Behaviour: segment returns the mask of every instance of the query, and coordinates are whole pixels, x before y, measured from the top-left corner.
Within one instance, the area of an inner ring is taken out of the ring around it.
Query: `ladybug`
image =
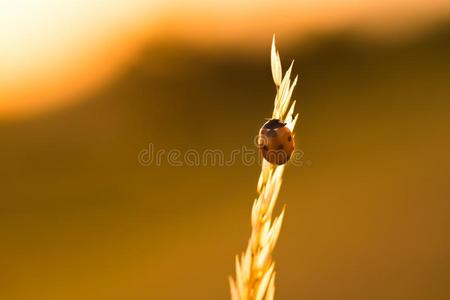
[[[287,162],[290,158],[294,150],[295,146],[294,140],[290,129],[286,127],[286,123],[284,123],[278,119],[271,119],[264,124],[260,130],[258,141],[258,146],[261,151],[264,158],[269,162],[276,165],[281,165]]]

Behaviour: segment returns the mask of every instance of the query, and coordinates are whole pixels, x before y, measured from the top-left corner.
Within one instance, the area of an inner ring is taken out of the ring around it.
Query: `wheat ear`
[[[246,251],[241,256],[237,255],[235,260],[236,268],[236,279],[229,278],[232,300],[273,300],[275,290],[275,278],[274,263],[272,259],[272,253],[279,235],[285,211],[285,207],[279,216],[272,219],[272,214],[280,189],[285,165],[276,166],[263,159],[261,172],[257,186],[258,197],[254,201],[251,216],[251,222],[252,230]],[[272,40],[271,57],[271,66],[273,78],[277,91],[272,118],[283,120],[292,133],[299,114],[294,115],[295,100],[291,102],[292,93],[297,81],[297,76],[292,83],[290,79],[293,61],[282,79],[282,70],[280,57],[275,45],[275,35]]]

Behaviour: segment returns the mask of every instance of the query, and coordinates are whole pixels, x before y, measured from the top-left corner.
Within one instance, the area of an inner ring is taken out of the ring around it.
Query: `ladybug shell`
[[[264,158],[269,162],[277,165],[281,165],[287,162],[290,158],[294,150],[295,146],[294,140],[290,129],[285,126],[286,124],[277,119],[272,119],[263,125],[260,131],[258,142],[258,146],[260,149]]]

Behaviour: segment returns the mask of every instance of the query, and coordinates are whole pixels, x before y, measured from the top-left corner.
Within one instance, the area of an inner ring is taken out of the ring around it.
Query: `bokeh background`
[[[252,148],[252,140],[266,117],[270,117],[275,92],[270,72],[270,41],[275,32],[284,67],[295,59],[294,72],[301,76],[295,94],[300,115],[295,142],[304,153],[303,166],[288,166],[278,206],[287,204],[287,214],[275,256],[277,272],[276,299],[450,299],[450,54],[450,2],[438,0],[357,1],[347,0],[294,1],[54,1],[0,0],[0,300],[229,299],[227,275],[234,273],[234,255],[244,250],[250,231],[250,212],[259,173],[259,165],[176,167],[167,164],[143,166],[138,163],[138,153],[152,143],[157,149],[220,149],[227,153],[244,145]]]

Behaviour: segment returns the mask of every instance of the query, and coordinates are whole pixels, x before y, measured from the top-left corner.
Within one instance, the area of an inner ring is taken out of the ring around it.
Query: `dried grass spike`
[[[240,257],[236,255],[236,279],[230,278],[230,287],[232,300],[273,300],[275,291],[275,278],[274,263],[272,259],[273,251],[279,236],[285,212],[284,208],[279,216],[272,221],[272,215],[280,190],[285,165],[275,166],[264,160],[257,185],[258,197],[254,200],[251,215],[251,235],[246,250]],[[291,101],[293,90],[297,82],[297,76],[291,84],[290,76],[292,69],[292,64],[283,78],[280,57],[275,45],[275,35],[272,42],[271,57],[271,66],[273,79],[277,88],[277,92],[274,103],[273,117],[283,120],[294,135],[294,129],[298,114],[294,116],[295,101]]]

